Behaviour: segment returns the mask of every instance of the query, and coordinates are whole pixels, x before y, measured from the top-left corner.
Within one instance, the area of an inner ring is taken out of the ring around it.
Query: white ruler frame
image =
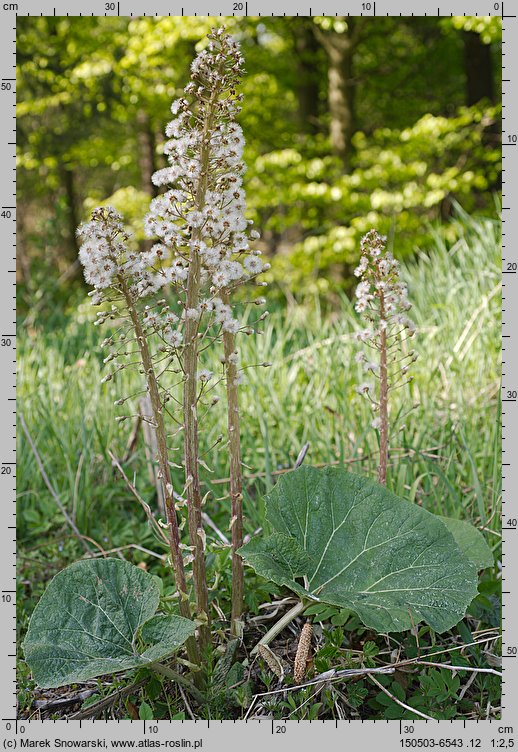
[[[131,741],[144,747],[173,747],[205,750],[262,749],[266,743],[272,751],[295,747],[304,752],[322,745],[353,744],[367,750],[417,748],[511,749],[514,745],[515,722],[518,736],[518,607],[518,532],[512,521],[518,517],[518,404],[518,291],[516,243],[518,219],[513,210],[514,201],[518,201],[518,97],[511,96],[518,76],[518,25],[516,4],[508,0],[504,3],[485,0],[453,0],[446,5],[427,1],[381,0],[300,4],[293,0],[259,2],[226,0],[198,1],[184,5],[164,0],[79,0],[75,2],[22,0],[18,3],[0,2],[0,205],[0,497],[3,508],[3,523],[0,527],[0,627],[1,703],[0,738],[5,749],[32,747],[74,748],[80,742],[89,742],[89,747],[113,748],[114,744]],[[503,365],[502,373],[503,487],[503,666],[502,721],[301,721],[83,721],[16,721],[16,513],[16,293],[16,21],[18,16],[50,16],[206,16],[309,16],[313,15],[404,16],[499,15],[503,21],[502,85],[503,91],[503,305],[502,309]]]

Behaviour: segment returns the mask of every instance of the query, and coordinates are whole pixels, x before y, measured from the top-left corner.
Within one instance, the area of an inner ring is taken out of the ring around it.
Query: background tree
[[[263,228],[264,250],[279,257],[274,267],[283,288],[327,291],[351,287],[350,270],[357,261],[359,236],[374,225],[397,241],[399,255],[415,253],[417,231],[421,248],[427,244],[427,221],[448,217],[456,200],[468,210],[493,211],[492,191],[499,187],[500,126],[498,66],[493,64],[501,45],[501,24],[498,18],[278,18],[226,18],[230,30],[241,42],[246,59],[245,102],[241,120],[247,139],[246,161],[250,166],[245,180],[252,218]],[[156,193],[149,176],[163,164],[161,124],[167,116],[168,102],[183,87],[188,63],[215,19],[205,18],[46,18],[19,19],[18,111],[20,238],[23,258],[18,269],[30,301],[41,279],[59,296],[63,280],[75,272],[76,242],[72,227],[96,204],[108,200],[127,215],[138,242],[145,244],[141,226],[149,197]]]

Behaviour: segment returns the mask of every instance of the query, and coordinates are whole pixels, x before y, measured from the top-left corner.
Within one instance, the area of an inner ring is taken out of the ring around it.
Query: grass
[[[459,241],[449,249],[437,233],[434,248],[403,267],[418,331],[412,345],[420,355],[412,370],[414,382],[396,393],[391,414],[405,414],[393,436],[388,486],[397,493],[436,513],[465,519],[484,529],[488,542],[499,559],[501,517],[500,394],[500,222],[459,216]],[[247,368],[242,393],[242,442],[246,476],[245,524],[248,534],[264,526],[262,497],[282,471],[292,466],[303,444],[310,443],[306,463],[344,463],[355,472],[374,475],[376,468],[377,433],[370,428],[370,406],[353,390],[362,377],[353,357],[358,350],[353,334],[360,324],[350,302],[344,297],[339,309],[326,310],[316,299],[277,308],[263,324],[261,336],[242,337],[241,350],[244,366],[271,361],[272,367]],[[164,551],[153,536],[140,509],[112,468],[108,450],[122,458],[131,428],[130,422],[116,423],[115,416],[123,414],[113,401],[141,389],[138,375],[128,369],[101,387],[103,372],[99,330],[91,325],[95,315],[85,297],[77,304],[72,296],[63,314],[52,313],[53,326],[46,326],[43,314],[26,331],[20,326],[18,402],[58,495],[93,548],[106,551],[135,544],[162,557]],[[18,457],[19,609],[20,634],[49,577],[83,554],[41,478],[34,456],[20,433]],[[343,687],[329,690],[313,702],[296,692],[267,702],[267,712],[281,718],[334,717],[340,704],[351,717],[411,717],[390,695],[436,717],[445,717],[458,689],[449,671],[429,669],[416,678],[377,676],[388,694],[368,679],[355,682],[343,705]],[[353,619],[340,624],[340,613],[321,621],[316,637],[315,670],[378,659],[396,644],[392,639],[374,636]],[[209,496],[205,509],[223,532],[228,525],[227,457],[217,436],[225,433],[225,411],[217,404],[203,420],[204,484]],[[494,612],[499,589],[496,571],[484,575],[481,591],[466,621],[454,633],[467,641],[473,631],[496,626]],[[214,604],[228,613],[228,552],[208,529],[210,585]],[[470,717],[489,704],[499,707],[498,680],[481,674],[459,704],[458,717]],[[154,510],[156,504],[141,439],[124,468]],[[278,596],[271,587],[250,574],[246,598],[252,616],[259,614],[258,605]],[[142,550],[123,548],[124,557],[172,580],[163,562]],[[21,706],[27,708],[34,694],[24,663],[20,660]],[[416,645],[415,635],[403,635],[397,643],[410,656]],[[439,638],[425,628],[418,638],[431,647]],[[162,693],[155,685],[154,699],[147,698],[158,714]],[[265,668],[254,685],[266,687],[271,681]],[[364,657],[365,642],[373,642],[376,655]],[[474,648],[470,658],[484,662],[483,648]],[[218,373],[221,367],[216,359],[202,365]],[[176,488],[182,490],[180,470],[175,470]],[[121,717],[132,717],[126,702]]]

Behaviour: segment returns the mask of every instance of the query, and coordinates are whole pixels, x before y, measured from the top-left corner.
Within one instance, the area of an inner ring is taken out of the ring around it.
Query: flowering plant
[[[413,335],[414,327],[406,314],[409,306],[397,263],[385,248],[385,240],[373,230],[363,238],[356,306],[369,325],[358,337],[378,355],[372,362],[361,352],[356,359],[379,382],[376,390],[367,382],[357,388],[372,401],[380,434],[379,485],[339,468],[302,467],[285,475],[267,498],[267,515],[272,534],[243,543],[243,496],[239,408],[240,363],[236,337],[254,330],[241,322],[233,293],[239,285],[252,282],[268,267],[252,244],[259,236],[245,216],[243,134],[236,120],[242,96],[236,92],[243,61],[238,44],[220,28],[209,34],[207,47],[195,58],[184,96],[174,101],[164,150],[170,164],[153,175],[153,182],[164,192],[153,199],[144,223],[147,235],[158,241],[142,253],[134,248],[121,216],[111,206],[98,208],[78,231],[82,241],[80,256],[93,304],[101,306],[96,323],[109,322],[113,330],[102,344],[107,348],[105,382],[114,381],[121,368],[138,367],[152,410],[148,419],[156,435],[156,458],[165,506],[167,536],[145,504],[155,531],[168,541],[179,613],[158,613],[161,592],[156,578],[123,560],[107,559],[78,561],[56,576],[35,608],[24,644],[25,657],[40,685],[53,687],[119,671],[149,667],[181,685],[199,705],[207,701],[205,661],[210,660],[213,637],[206,569],[206,536],[203,523],[199,441],[201,411],[215,404],[210,392],[216,378],[204,362],[209,347],[220,355],[226,389],[231,509],[232,587],[231,636],[243,638],[243,565],[246,561],[258,574],[297,595],[297,604],[274,625],[253,650],[268,656],[266,646],[293,618],[321,603],[354,611],[367,626],[383,632],[405,630],[421,620],[441,632],[459,621],[476,592],[477,569],[490,564],[491,554],[477,530],[457,521],[438,518],[386,491],[389,391],[408,381],[408,364],[417,356],[399,350],[403,334]],[[184,488],[174,490],[170,454],[178,442],[183,449]],[[185,645],[194,681],[162,662]],[[303,680],[312,630],[307,624],[296,659],[295,677]],[[221,661],[229,674],[239,640],[231,641]],[[116,398],[116,405],[123,406],[136,394]],[[181,538],[185,522],[189,536],[187,545]]]
[[[377,379],[377,389],[368,382],[360,383],[356,391],[369,399],[376,414],[371,425],[380,432],[380,459],[378,473],[378,482],[386,485],[389,443],[389,392],[410,382],[413,378],[408,375],[409,364],[418,358],[414,351],[402,352],[401,344],[405,334],[411,338],[415,332],[415,325],[406,312],[412,307],[408,300],[406,284],[400,279],[399,264],[386,249],[386,239],[373,229],[361,239],[361,260],[354,273],[361,280],[356,289],[356,311],[366,319],[369,326],[358,333],[357,338],[375,353],[376,357],[373,361],[361,350],[356,356],[356,362],[362,365],[363,371]]]
[[[164,484],[168,522],[172,538],[172,558],[184,616],[190,615],[186,595],[184,559],[179,555],[176,515],[167,452],[164,413],[170,413],[174,398],[165,380],[172,371],[182,382],[183,394],[181,426],[184,443],[185,489],[190,545],[188,563],[192,562],[194,586],[201,647],[205,648],[210,640],[210,620],[205,565],[205,534],[203,530],[198,448],[199,410],[204,403],[207,386],[215,374],[200,366],[201,351],[222,341],[228,403],[228,421],[231,474],[233,573],[232,623],[234,633],[239,634],[243,595],[243,562],[237,551],[242,545],[242,497],[238,387],[241,380],[236,335],[243,330],[250,334],[252,330],[241,325],[232,304],[232,294],[237,286],[253,279],[269,266],[262,261],[260,251],[252,249],[250,244],[260,236],[245,217],[245,195],[242,185],[244,140],[241,128],[235,121],[242,95],[235,93],[244,63],[237,43],[220,28],[209,34],[209,45],[193,61],[191,79],[180,98],[172,103],[173,120],[165,127],[168,140],[163,148],[170,165],[152,175],[154,184],[167,191],[153,199],[144,223],[147,236],[160,240],[143,253],[131,252],[121,218],[111,207],[94,210],[91,221],[78,230],[84,240],[80,253],[87,281],[94,286],[93,303],[110,302],[120,315],[129,317],[129,327],[137,344],[147,382],[158,439],[161,478]],[[123,333],[123,347],[115,350],[113,337],[105,342],[111,349],[106,362],[127,356],[127,333]],[[157,293],[173,287],[178,306],[174,312],[164,299],[156,301]],[[100,313],[99,321],[113,317],[114,309]],[[159,345],[153,353],[148,342],[154,337]],[[158,372],[157,365],[166,361]]]

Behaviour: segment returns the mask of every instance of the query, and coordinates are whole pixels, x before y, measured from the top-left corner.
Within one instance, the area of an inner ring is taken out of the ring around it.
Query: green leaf
[[[146,666],[171,654],[180,647],[195,630],[195,623],[178,616],[153,616],[159,604],[159,586],[157,578],[127,562],[116,559],[80,561],[70,566],[54,577],[34,610],[23,646],[26,660],[32,671],[34,680],[42,687],[57,687],[73,682],[80,682],[102,675]],[[145,649],[139,649],[142,641],[151,645]]]
[[[402,631],[424,620],[437,632],[446,631],[462,619],[468,606],[477,593],[477,573],[475,565],[466,557],[443,522],[422,508],[399,498],[380,485],[336,467],[322,468],[303,467],[283,476],[266,500],[268,519],[276,533],[265,539],[254,539],[240,549],[241,555],[261,575],[289,588],[301,596],[352,609],[367,626],[379,631]],[[305,578],[307,588],[294,578]]]
[[[335,606],[326,606],[323,611],[320,611],[315,617],[313,621],[320,622],[327,622],[340,611]]]
[[[142,701],[139,708],[139,716],[140,720],[153,720],[154,718],[153,711],[150,705],[144,701]]]
[[[99,702],[99,695],[96,693],[89,697],[84,700],[81,705],[81,710],[84,710],[95,705]]]
[[[456,543],[463,552],[476,567],[478,570],[494,566],[493,555],[482,533],[469,523],[456,519],[440,516],[439,518],[446,526],[455,539]]]
[[[190,637],[194,634],[195,628],[195,624],[191,621],[182,617],[167,615],[157,615],[143,625],[141,632],[141,636],[145,643],[149,643],[153,645],[141,653],[141,657],[147,661],[152,662],[156,662],[164,659],[180,648],[186,641]]]
[[[224,653],[218,661],[212,675],[212,687],[215,688],[220,687],[224,685],[229,672],[235,660],[240,643],[240,639],[232,639],[227,645]]]
[[[302,597],[308,597],[306,590],[296,582],[295,578],[303,576],[311,567],[311,559],[296,539],[287,535],[276,532],[266,538],[253,538],[241,551],[246,553],[246,561],[262,576],[278,584],[287,586]]]
[[[379,649],[376,643],[372,641],[366,641],[363,647],[363,652],[364,656],[369,657],[374,657],[378,655]]]
[[[345,625],[351,616],[351,611],[347,609],[339,609],[338,613],[335,616],[331,617],[331,625],[339,627]]]
[[[317,603],[312,605],[305,609],[304,614],[307,616],[319,616],[326,611],[330,607],[324,603]],[[338,613],[337,609],[335,609],[335,613]]]

